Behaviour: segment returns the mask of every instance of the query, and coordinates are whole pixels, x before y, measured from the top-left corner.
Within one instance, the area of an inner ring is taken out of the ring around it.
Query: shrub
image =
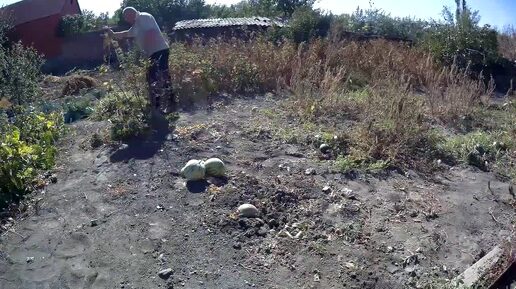
[[[38,83],[41,77],[40,68],[42,64],[42,59],[33,48],[24,48],[21,43],[16,43],[9,46],[0,46],[0,95],[7,97],[10,102],[16,105],[24,104],[32,101],[39,92],[39,88]]]
[[[121,140],[127,140],[134,137],[139,137],[146,133],[149,127],[150,110],[147,99],[143,96],[138,94],[133,94],[129,92],[118,91],[114,91],[99,101],[98,105],[96,106],[94,115],[97,119],[110,121],[112,126],[111,129],[111,138],[116,141]]]
[[[478,72],[485,66],[492,65],[498,60],[498,44],[496,31],[488,26],[480,27],[476,26],[463,27],[447,24],[434,23],[425,35],[421,43],[422,47],[433,54],[440,62],[446,65],[458,64],[462,69],[470,65]]]
[[[5,38],[6,32],[10,27],[4,18],[0,16],[0,152],[0,211],[12,202],[21,199],[23,194],[31,190],[33,183],[41,170],[48,170],[53,166],[56,153],[55,142],[61,132],[63,120],[61,112],[45,114],[32,108],[35,97],[39,92],[39,82],[41,75],[40,68],[42,63],[42,59],[33,48],[24,48],[21,43],[9,43]]]
[[[0,209],[4,208],[13,201],[19,200],[25,193],[31,190],[31,185],[41,170],[48,170],[53,166],[56,153],[55,143],[62,130],[62,118],[60,114],[55,113],[49,114],[45,114],[33,111],[22,111],[17,112],[16,116],[10,120],[4,112],[1,113],[0,126],[0,158],[3,162],[0,162]]]
[[[457,64],[461,69],[471,65],[476,72],[481,71],[483,67],[495,64],[498,59],[498,49],[497,32],[488,25],[481,27],[479,25],[480,18],[477,11],[473,11],[466,5],[466,0],[457,1],[457,8],[454,14],[449,8],[445,7],[443,11],[444,21],[439,23],[434,22],[427,30],[420,44],[430,52],[442,63],[446,65]]]

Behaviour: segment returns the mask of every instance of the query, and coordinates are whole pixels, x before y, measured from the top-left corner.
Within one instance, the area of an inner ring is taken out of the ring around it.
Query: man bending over
[[[150,66],[147,75],[147,79],[149,87],[149,96],[152,110],[161,111],[163,101],[165,105],[164,112],[174,111],[176,108],[176,101],[171,87],[168,61],[169,59],[169,46],[164,38],[158,25],[153,16],[148,13],[138,11],[132,7],[128,7],[123,10],[123,19],[131,25],[130,30],[119,32],[114,32],[108,28],[106,30],[110,37],[117,39],[129,38],[133,38],[137,45],[150,60]]]

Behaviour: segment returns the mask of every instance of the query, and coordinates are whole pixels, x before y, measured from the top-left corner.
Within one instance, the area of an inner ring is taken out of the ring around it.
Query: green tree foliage
[[[478,11],[472,11],[467,5],[465,0],[456,0],[457,7],[454,14],[447,6],[443,9],[444,22],[433,22],[427,30],[421,41],[423,47],[436,56],[442,62],[448,65],[454,62],[460,66],[465,67],[469,65],[477,69],[493,64],[499,59],[498,48],[497,32],[488,25],[482,26],[479,25],[480,17]]]
[[[13,43],[9,42],[6,36],[11,26],[11,19],[8,17],[0,17],[0,100],[4,98],[12,104],[19,105],[32,101],[39,91],[38,82],[41,76],[40,69],[42,63],[42,59],[33,48],[24,48],[20,43]]]
[[[277,17],[281,15],[276,6],[276,0],[249,0],[247,1],[242,1],[238,3],[229,6],[221,5],[213,5],[209,6],[210,15],[215,18],[240,17],[251,17],[255,16],[272,17]]]
[[[373,8],[363,9],[357,8],[352,14],[343,14],[337,17],[336,18],[335,24],[340,26],[343,30],[351,32],[382,36],[396,38],[415,40],[422,36],[424,29],[428,24],[426,21],[419,20],[408,17],[401,18],[397,17],[393,17],[389,14],[380,9]]]
[[[189,19],[206,18],[210,17],[210,6],[206,5],[205,0],[124,0],[122,3],[122,7],[134,7],[140,11],[152,14],[156,19],[158,23],[168,29],[172,28],[174,24],[178,21]],[[120,17],[119,24],[125,24],[120,11],[116,14]]]
[[[326,37],[330,29],[333,17],[331,14],[327,15],[323,15],[318,11],[307,7],[298,9],[293,13],[288,26],[284,28],[287,37],[292,40],[298,43],[311,40],[312,38]]]
[[[62,17],[59,23],[58,28],[58,35],[62,37],[70,36],[87,32],[98,30],[104,26],[108,25],[110,21],[109,17],[107,13],[102,13],[97,16],[92,11],[84,10],[82,14],[72,15],[67,15]]]
[[[38,82],[41,76],[40,68],[42,64],[42,57],[33,49],[24,47],[19,43],[15,43],[7,46],[0,46],[0,96],[6,98],[12,103],[16,105],[24,104],[33,100],[39,91]]]
[[[276,0],[276,6],[278,10],[282,12],[285,16],[291,16],[296,10],[301,8],[305,10],[307,9],[305,8],[312,8],[315,2],[315,0]]]

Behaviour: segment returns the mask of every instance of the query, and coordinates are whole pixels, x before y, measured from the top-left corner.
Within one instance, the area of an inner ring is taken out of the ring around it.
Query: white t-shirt
[[[148,56],[150,56],[155,53],[159,51],[164,50],[170,48],[164,37],[162,36],[161,31],[155,19],[151,14],[143,12],[139,12],[139,13],[134,24],[128,31],[128,35],[134,38],[136,43],[141,50]],[[148,31],[153,31],[153,37],[149,37]]]

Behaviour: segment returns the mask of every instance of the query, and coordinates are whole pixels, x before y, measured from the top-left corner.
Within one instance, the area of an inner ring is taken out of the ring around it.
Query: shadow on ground
[[[112,163],[127,161],[131,159],[144,160],[152,158],[162,147],[168,136],[171,132],[169,127],[169,123],[167,119],[163,117],[153,117],[151,120],[151,132],[147,137],[129,140],[123,148],[116,151],[111,155],[110,160]]]
[[[229,181],[227,177],[211,177],[207,179],[209,180],[191,181],[187,181],[186,186],[187,190],[191,193],[197,194],[201,193],[206,192],[206,191],[210,185],[214,185],[217,187],[222,187],[227,184],[228,184]]]
[[[201,180],[197,181],[189,181],[186,183],[186,187],[189,192],[192,193],[197,194],[205,192],[207,188],[208,188],[210,184],[205,180]]]

